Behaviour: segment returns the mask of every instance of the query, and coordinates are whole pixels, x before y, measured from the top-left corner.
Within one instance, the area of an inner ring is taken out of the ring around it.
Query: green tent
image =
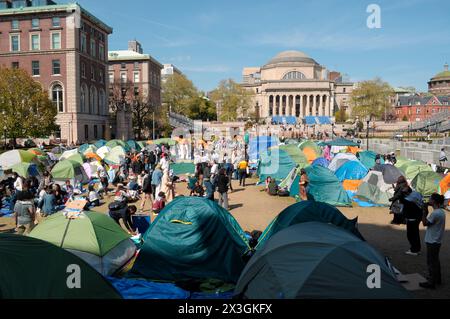
[[[125,143],[129,146],[130,150],[134,149],[135,151],[140,152],[142,148],[139,144],[139,143],[134,140],[129,140]]]
[[[338,138],[332,141],[324,143],[329,146],[343,146],[341,147],[350,146],[354,147],[360,145],[356,143],[350,140],[349,140],[342,138]]]
[[[372,151],[361,151],[363,152],[358,152],[356,155],[357,157],[364,166],[369,169],[372,169],[375,165],[376,164],[375,159],[377,155],[378,154]],[[381,164],[384,164],[384,159],[380,158]]]
[[[367,243],[351,233],[331,224],[316,222],[307,222],[293,225],[277,233],[259,250],[252,257],[243,271],[234,291],[236,297],[246,299],[382,299],[401,299],[412,298],[411,294],[398,282],[393,268],[380,253]],[[373,290],[368,287],[373,271],[368,265],[376,265],[379,272],[379,288]]]
[[[309,201],[303,201],[290,206],[281,212],[270,224],[259,238],[256,250],[261,250],[269,239],[278,232],[295,224],[310,222],[315,222],[330,223],[342,228],[354,234],[360,238],[363,239],[357,228],[357,218],[353,220],[347,219],[339,210],[332,206],[324,203]]]
[[[56,180],[72,180],[74,184],[76,182],[86,183],[89,179],[84,170],[81,164],[77,162],[69,160],[64,160],[57,163],[53,168],[51,172],[52,177]]]
[[[146,145],[146,141],[138,141],[137,143],[140,147],[141,149],[145,149],[147,144]]]
[[[111,218],[107,215],[95,212],[83,212],[80,216],[74,219],[69,219],[62,213],[58,213],[51,216],[34,228],[30,235],[32,237],[43,240],[65,249],[76,255],[85,261],[104,276],[112,275],[130,261],[136,252],[136,247],[128,234]]]
[[[95,148],[96,146],[97,148],[97,149],[102,147],[106,145],[107,141],[102,139],[99,140],[94,143]]]
[[[157,140],[149,141],[153,144],[159,145],[164,144],[166,144],[170,146],[172,146],[176,145],[176,141],[170,138],[162,138]]]
[[[318,156],[319,158],[322,154],[322,150],[315,142],[308,140],[305,141],[300,143],[298,146],[302,151],[306,148],[310,148],[314,150]]]
[[[5,170],[10,169],[13,165],[21,163],[31,163],[36,157],[36,155],[31,152],[23,150],[12,150],[1,154],[0,157],[0,167],[1,167]]]
[[[173,170],[173,174],[175,175],[179,175],[194,174],[195,172],[195,166],[193,163],[189,162],[181,162],[179,163],[174,163],[170,164],[170,169]]]
[[[17,173],[20,176],[24,178],[28,178],[32,176],[39,176],[40,174],[40,170],[39,170],[37,165],[32,163],[18,163],[20,164],[16,164],[11,167],[12,171]]]
[[[333,206],[352,206],[351,200],[347,193],[343,188],[337,177],[333,173],[333,172],[326,168],[321,166],[313,165],[305,168],[309,180],[308,191],[308,198],[315,201],[329,204]]]
[[[85,157],[82,155],[78,153],[74,155],[73,155],[66,159],[69,160],[79,163],[81,166],[85,161]]]
[[[361,199],[365,201],[368,201],[374,204],[379,205],[386,206],[390,206],[391,202],[389,200],[390,196],[387,192],[383,191],[375,185],[365,182],[363,182],[359,187],[357,192],[355,195],[356,197]]]
[[[82,151],[79,148],[79,152],[84,155],[89,154],[87,153],[92,153],[96,154],[96,153],[98,149],[95,145],[90,145]]]
[[[424,197],[428,197],[435,193],[440,193],[440,183],[443,177],[443,176],[439,174],[432,171],[423,171],[418,173],[416,177],[412,180],[411,185],[417,192],[421,193]]]
[[[426,164],[425,162],[419,161],[410,161],[400,164],[402,165],[397,165],[401,172],[403,172],[408,180],[412,180],[421,172],[431,172],[433,171],[431,167]]]
[[[132,270],[132,274],[152,280],[173,281],[212,279],[221,280],[228,283],[236,283],[245,265],[244,257],[250,249],[246,235],[232,215],[215,202],[207,199],[196,197],[179,197],[167,205],[152,224],[144,236],[144,244]]]
[[[120,146],[126,151],[124,152],[129,152],[130,150],[130,149],[129,145],[125,142],[124,141],[115,139],[116,140],[110,140],[104,145],[112,149],[118,146]]]
[[[29,237],[10,234],[0,234],[0,299],[121,299],[120,295],[110,283],[80,258],[56,246],[44,241]],[[77,266],[80,276],[80,288],[70,289],[67,284],[71,282],[70,276],[77,269],[72,266]]]

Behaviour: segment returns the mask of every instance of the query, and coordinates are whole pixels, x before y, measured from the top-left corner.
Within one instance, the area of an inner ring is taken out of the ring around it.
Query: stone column
[[[323,99],[323,95],[319,95],[319,116],[324,116],[324,109],[323,111],[324,106]]]
[[[300,110],[299,115],[302,118],[304,118],[303,105],[303,97],[302,95],[298,95],[299,99]],[[297,100],[296,98],[295,100]]]

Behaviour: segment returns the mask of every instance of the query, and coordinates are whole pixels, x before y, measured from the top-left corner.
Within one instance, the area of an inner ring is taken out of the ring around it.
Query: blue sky
[[[230,78],[240,81],[243,66],[262,66],[279,52],[286,50],[301,50],[330,70],[337,70],[348,75],[351,80],[358,81],[380,77],[394,86],[413,86],[422,91],[426,91],[429,79],[435,74],[443,70],[443,64],[450,61],[450,0],[444,0],[290,0],[149,0],[78,0],[82,6],[115,29],[110,39],[110,50],[126,49],[128,40],[136,39],[142,43],[145,51],[163,63],[173,63],[190,78],[199,89],[212,90],[220,80]],[[373,3],[381,7],[381,29],[369,29],[366,24],[369,15],[366,11],[367,6]]]

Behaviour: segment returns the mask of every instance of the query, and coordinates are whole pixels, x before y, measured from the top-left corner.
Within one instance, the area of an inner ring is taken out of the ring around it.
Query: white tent
[[[369,171],[368,175],[362,181],[375,186],[383,192],[386,192],[393,195],[394,189],[393,185],[387,184],[384,181],[383,175],[382,172],[374,171]]]
[[[107,156],[106,155],[112,150],[108,147],[106,146],[102,146],[104,147],[99,148],[96,153],[98,155],[103,159]]]
[[[328,167],[331,171],[335,172],[343,165],[347,162],[350,161],[358,161],[357,157],[353,154],[349,153],[339,153],[333,158]]]

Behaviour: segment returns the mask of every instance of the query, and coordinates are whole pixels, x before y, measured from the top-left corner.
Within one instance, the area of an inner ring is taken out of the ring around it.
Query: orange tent
[[[450,173],[444,177],[440,183],[440,190],[442,195],[444,195],[450,188]]]
[[[101,161],[102,161],[101,157],[98,155],[94,153],[86,153],[85,156],[88,159],[94,159],[100,162]]]
[[[359,152],[363,151],[357,147],[355,147],[349,146],[347,151],[349,152],[347,153],[351,153],[355,155]]]
[[[361,184],[362,184],[362,180],[344,180],[343,182],[343,186],[344,190],[349,191],[357,191]]]
[[[27,151],[33,154],[38,156],[42,156],[46,155],[45,152],[42,151],[38,149],[30,149]]]
[[[315,150],[309,147],[305,147],[303,150],[303,152],[306,158],[310,164],[315,160],[318,158],[318,157]]]

